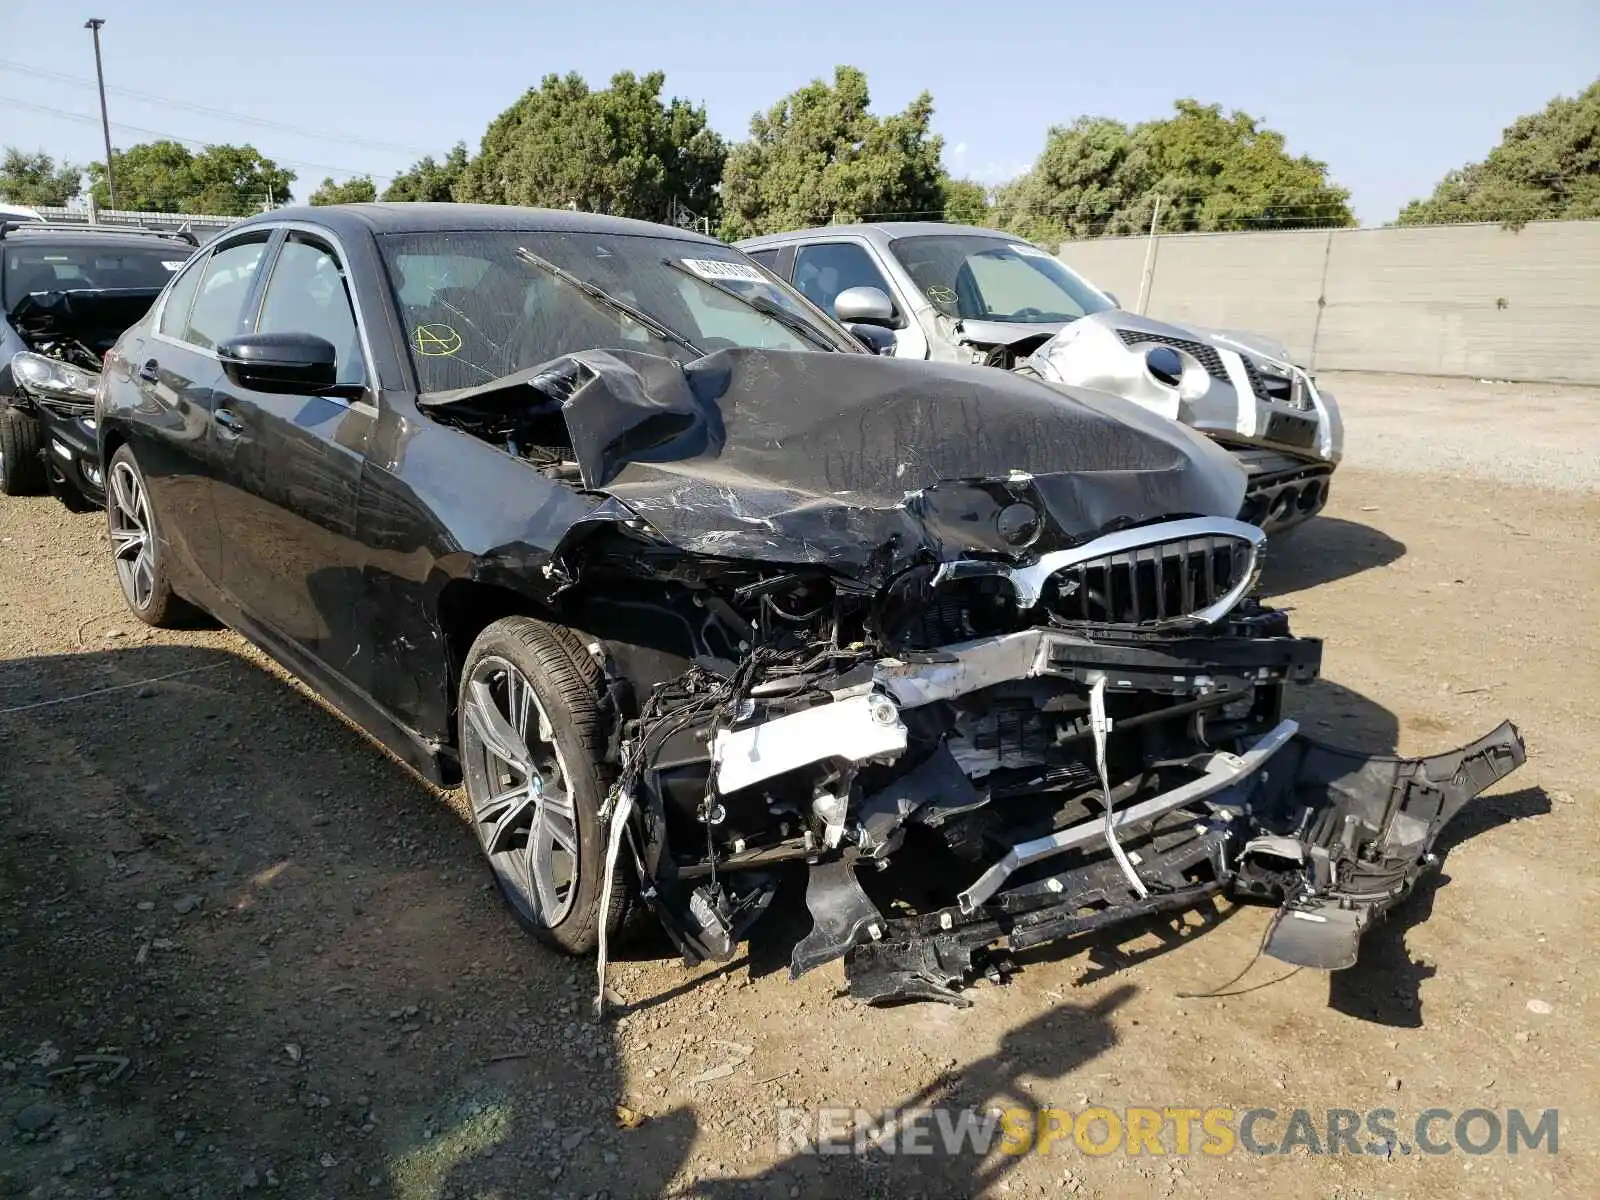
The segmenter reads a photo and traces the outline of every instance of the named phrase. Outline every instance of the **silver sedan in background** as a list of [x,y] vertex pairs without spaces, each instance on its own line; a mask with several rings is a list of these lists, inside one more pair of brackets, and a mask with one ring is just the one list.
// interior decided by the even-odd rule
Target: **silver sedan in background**
[[1047,381],[1110,392],[1195,429],[1228,447],[1251,477],[1242,517],[1275,533],[1295,526],[1322,510],[1344,443],[1338,405],[1280,346],[1253,335],[1174,325],[1123,310],[1114,296],[1095,287],[1039,246],[999,231],[941,223],[907,222],[822,227],[750,239],[736,244],[816,304],[898,357],[982,363],[1037,375]]

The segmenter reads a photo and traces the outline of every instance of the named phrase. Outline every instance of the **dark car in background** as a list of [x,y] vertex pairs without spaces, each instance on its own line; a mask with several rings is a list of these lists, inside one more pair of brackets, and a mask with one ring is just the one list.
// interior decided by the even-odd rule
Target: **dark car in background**
[[123,330],[140,318],[195,249],[196,239],[188,234],[147,232],[125,228],[0,221],[0,495],[27,495],[52,491],[73,509],[96,509],[104,502],[93,406],[103,357]]
[[725,958],[770,903],[782,872],[803,872],[814,928],[791,955],[796,974],[842,956],[852,988],[866,1000],[952,999],[994,946],[1031,947],[1118,920],[1183,907],[1221,890],[1285,906],[1268,952],[1319,967],[1348,965],[1361,932],[1430,866],[1429,845],[1457,808],[1522,761],[1522,741],[1509,723],[1469,748],[1423,761],[1346,753],[1307,742],[1281,708],[1285,684],[1316,675],[1322,648],[1252,596],[1266,535],[1237,519],[1246,476],[1221,448],[1128,402],[987,368],[868,355],[845,329],[734,248],[681,230],[587,214],[459,205],[356,205],[280,211],[247,220],[210,242],[109,354],[97,410],[114,568],[133,613],[158,626],[201,606],[257,643],[422,774],[464,787],[479,845],[516,916],[542,939],[571,953],[600,952],[632,903],[647,905],[689,960]]

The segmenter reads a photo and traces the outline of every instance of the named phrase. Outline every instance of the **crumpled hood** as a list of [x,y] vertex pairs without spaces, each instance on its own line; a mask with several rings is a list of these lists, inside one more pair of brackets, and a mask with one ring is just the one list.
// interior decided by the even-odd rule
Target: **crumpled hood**
[[1286,365],[1293,365],[1293,361],[1285,344],[1278,340],[1255,332],[1197,326],[1189,326],[1188,328],[1213,344],[1239,350]]
[[[916,561],[945,561],[975,553],[1024,561],[1055,546],[1075,544],[1111,528],[1179,515],[1235,516],[1243,499],[1245,475],[1231,457],[1202,437],[1111,395],[1067,389],[984,367],[847,354],[733,349],[686,363],[630,351],[583,351],[480,388],[423,397],[422,406],[445,417],[452,406],[561,412],[584,485],[619,502],[668,542],[694,553],[782,564],[825,564],[873,585]],[[1021,546],[1004,540],[997,515],[1018,502],[1037,509],[1042,529],[1036,540]]]
[[1254,333],[1190,325],[1181,325],[1118,309],[1089,315],[1067,324],[1038,352],[1047,357],[1053,343],[1072,339],[1079,327],[1102,326],[1108,330],[1127,329],[1158,336],[1189,340],[1287,364],[1291,362],[1286,349],[1281,343]]
[[1287,365],[1292,363],[1288,350],[1281,342],[1253,332],[1191,325],[1180,325],[1117,309],[1088,315],[1069,322],[1046,324],[969,320],[951,323],[952,334],[957,340],[977,346],[1014,346],[1039,338],[1046,339],[1039,351],[1047,355],[1052,343],[1074,336],[1078,326],[1103,326],[1109,330],[1124,328],[1164,337],[1178,338],[1224,348]]
[[35,292],[24,295],[13,306],[9,318],[25,342],[32,343],[40,340],[77,339],[99,354],[108,350],[122,333],[144,315],[161,292],[161,288],[126,288],[122,289],[87,289]]
[[1048,338],[1059,332],[1067,322],[1034,323],[1012,322],[963,318],[957,320],[950,320],[952,335],[958,340],[980,346],[1012,346],[1031,339]]

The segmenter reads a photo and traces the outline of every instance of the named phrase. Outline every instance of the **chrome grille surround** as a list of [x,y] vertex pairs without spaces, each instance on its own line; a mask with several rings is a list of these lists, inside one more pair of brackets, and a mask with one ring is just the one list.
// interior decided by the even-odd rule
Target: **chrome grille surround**
[[1199,628],[1220,620],[1247,595],[1259,577],[1267,535],[1258,527],[1235,520],[1219,518],[1186,518],[1114,532],[1073,548],[1047,553],[1029,567],[1010,567],[990,562],[962,561],[943,565],[935,581],[997,574],[1009,580],[1021,610],[1030,610],[1046,600],[1058,619],[1069,623],[1144,630]]

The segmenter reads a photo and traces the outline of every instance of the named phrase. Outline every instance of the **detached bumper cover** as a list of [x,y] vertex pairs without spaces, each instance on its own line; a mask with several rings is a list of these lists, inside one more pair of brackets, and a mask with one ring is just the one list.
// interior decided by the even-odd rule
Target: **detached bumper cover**
[[[1287,816],[1302,833],[1284,850],[1299,853],[1302,871],[1284,887],[1283,908],[1264,949],[1275,958],[1298,965],[1334,971],[1355,964],[1359,940],[1374,918],[1408,894],[1421,874],[1438,865],[1432,849],[1443,828],[1465,805],[1525,762],[1525,745],[1516,727],[1507,721],[1477,742],[1452,752],[1419,759],[1366,756],[1303,740],[1290,746],[1278,766],[1285,769],[1262,781],[1261,800],[1281,821]],[[1257,856],[1247,845],[1240,867],[1240,888],[1273,887],[1273,872],[1254,870]],[[1262,854],[1281,859],[1281,854],[1268,846]]]
[[[934,999],[965,1006],[958,988],[979,973],[1002,974],[1005,950],[1020,951],[1148,915],[1180,910],[1217,893],[1279,905],[1264,952],[1292,964],[1332,971],[1355,964],[1360,938],[1382,913],[1405,897],[1424,874],[1438,865],[1432,848],[1447,823],[1463,806],[1525,762],[1524,740],[1509,721],[1470,745],[1442,755],[1407,759],[1335,749],[1307,739],[1285,721],[1232,763],[1204,776],[1208,785],[1181,796],[1156,797],[1117,813],[1118,836],[1133,858],[1148,895],[1138,896],[1099,841],[1100,821],[1016,846],[1006,861],[990,869],[949,909],[909,918],[885,919],[871,906],[848,870],[832,875],[850,897],[829,895],[829,877],[815,877],[807,900],[834,914],[830,931],[843,942],[846,975],[853,995],[871,1003]],[[816,933],[792,966],[796,974],[838,954],[820,954]],[[1062,869],[1041,876],[1037,863],[1063,862]]]

